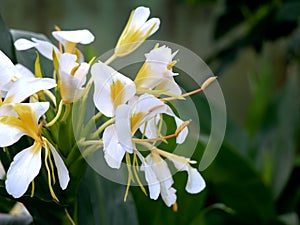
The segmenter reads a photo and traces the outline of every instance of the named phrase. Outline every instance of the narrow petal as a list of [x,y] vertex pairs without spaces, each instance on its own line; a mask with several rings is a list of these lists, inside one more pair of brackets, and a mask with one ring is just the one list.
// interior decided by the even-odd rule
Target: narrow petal
[[144,171],[145,173],[145,177],[148,185],[150,196],[150,198],[155,200],[159,197],[160,191],[160,184],[156,176],[156,175],[149,165],[147,164],[145,160],[144,160],[141,167],[141,171]]
[[5,99],[4,102],[9,103],[19,103],[21,102],[32,95],[42,90],[45,90],[50,89],[56,86],[56,82],[54,79],[46,78],[25,78],[17,80],[13,83],[8,91]]
[[158,18],[152,18],[145,23],[143,25],[141,28],[141,31],[146,34],[151,28],[152,28],[152,29],[149,35],[147,36],[150,36],[156,32],[159,28],[160,24],[160,19]]
[[19,38],[21,39],[16,40],[14,44],[17,50],[21,51],[30,49],[35,47],[39,44],[36,43],[23,38]]
[[103,113],[105,116],[110,117],[114,116],[117,106],[125,103],[136,94],[136,90],[134,82],[130,79],[119,73],[112,68],[108,66],[101,62],[98,62],[93,65],[91,69],[92,78],[94,82],[95,86],[95,91],[93,96],[95,105],[99,111]]
[[56,31],[52,32],[52,36],[53,35],[55,39],[64,44],[65,44],[66,41],[76,43],[84,44],[88,44],[94,41],[94,36],[89,30],[85,29],[81,30],[65,31]]
[[121,145],[127,152],[132,153],[133,153],[132,136],[131,125],[130,121],[131,115],[131,111],[129,106],[127,105],[121,105],[117,108],[116,113],[116,127],[118,139]]
[[5,182],[7,192],[15,198],[21,197],[26,191],[33,180],[38,174],[40,170],[41,166],[41,144],[36,142],[32,146],[23,150],[16,155],[13,160],[7,172],[7,178]]
[[170,171],[167,164],[158,154],[154,154],[152,153],[146,157],[147,162],[148,162],[155,174],[160,183],[161,196],[166,205],[169,207],[175,203],[177,198],[176,195],[176,191],[172,186],[174,182]]
[[120,169],[121,164],[123,157],[124,159],[125,151],[119,143],[117,135],[117,133],[115,125],[110,125],[105,129],[103,133],[104,155],[106,161],[108,165],[112,168]]
[[64,162],[61,157],[58,153],[54,147],[51,143],[47,141],[51,150],[52,155],[54,159],[55,165],[57,169],[58,177],[60,185],[63,191],[64,190],[66,189],[70,180],[69,173],[67,167],[66,167]]

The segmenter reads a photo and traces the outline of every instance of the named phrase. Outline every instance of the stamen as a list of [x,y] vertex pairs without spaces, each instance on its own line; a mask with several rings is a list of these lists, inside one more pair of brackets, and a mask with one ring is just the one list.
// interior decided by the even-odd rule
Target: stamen
[[127,151],[126,153],[126,162],[128,173],[128,178],[127,185],[124,197],[124,202],[126,202],[128,196],[129,190],[129,188],[132,180],[134,183],[133,175],[132,177],[132,172],[130,168],[131,164],[130,157]]
[[110,119],[101,125],[97,130],[92,136],[92,138],[95,138],[100,135],[105,128],[111,124],[115,122],[115,118],[112,118]]
[[62,112],[63,101],[61,100],[60,102],[56,116],[48,123],[44,126],[49,127],[50,127],[56,123],[56,122],[59,118]]
[[172,210],[175,212],[179,211],[178,210],[178,204],[175,202],[172,206]]
[[178,61],[177,60],[173,60],[170,64],[167,65],[167,69],[170,70],[173,68]]

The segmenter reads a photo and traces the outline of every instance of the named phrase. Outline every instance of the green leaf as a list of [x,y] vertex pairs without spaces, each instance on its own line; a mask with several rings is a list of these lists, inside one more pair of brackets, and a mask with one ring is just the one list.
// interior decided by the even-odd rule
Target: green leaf
[[16,63],[16,59],[15,52],[13,44],[13,41],[10,33],[9,30],[4,23],[0,14],[0,41],[1,39],[0,46],[0,50],[1,50],[10,58],[13,63]]
[[214,162],[205,172],[205,176],[208,182],[211,186],[212,195],[217,198],[217,202],[221,202],[225,204],[233,210],[238,218],[242,220],[244,224],[266,224],[271,221],[272,221],[275,215],[274,203],[269,189],[265,185],[249,161],[238,152],[232,148],[223,146],[219,154]]
[[136,225],[138,224],[135,206],[134,202],[130,193],[125,204],[123,200],[126,186],[112,182],[98,175],[95,171],[88,167],[86,175],[83,181],[79,190],[78,199],[78,225],[120,225],[118,224],[126,225]]

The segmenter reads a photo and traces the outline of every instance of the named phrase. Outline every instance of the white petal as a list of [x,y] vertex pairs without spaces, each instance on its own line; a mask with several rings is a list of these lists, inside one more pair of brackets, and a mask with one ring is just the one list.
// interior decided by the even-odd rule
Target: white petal
[[170,171],[167,164],[159,155],[155,154],[149,154],[146,159],[149,164],[154,172],[157,178],[160,182],[161,195],[166,205],[170,207],[172,205],[176,202],[176,191],[172,186],[174,182]]
[[156,175],[149,165],[144,161],[141,167],[141,171],[144,171],[145,173],[145,177],[148,184],[149,191],[150,195],[150,198],[155,200],[159,197],[160,191],[160,184],[156,176]]
[[55,165],[56,166],[59,180],[60,186],[63,189],[61,190],[65,190],[67,187],[70,180],[69,173],[67,167],[66,167],[64,162],[61,157],[56,150],[53,145],[49,142],[48,143],[51,150],[52,155],[54,159]]
[[148,94],[144,94],[140,96],[136,104],[135,108],[135,112],[141,112],[145,114],[145,120],[148,120],[152,118],[156,115],[165,112],[167,106],[161,101],[157,98],[152,95]]
[[12,78],[19,75],[17,70],[14,65],[8,57],[0,50],[0,72],[1,70],[0,77],[0,90],[3,91],[7,91],[12,82],[11,83]]
[[130,117],[131,119],[131,111],[129,106],[127,105],[121,105],[117,108],[116,113],[116,126],[118,139],[121,145],[127,152],[132,153],[133,153],[132,137],[131,130]]
[[35,142],[34,145],[19,152],[14,158],[7,172],[7,178],[5,182],[7,192],[15,198],[21,197],[27,190],[29,185],[32,181],[38,174],[40,170],[41,166],[41,148],[40,144]]
[[48,102],[35,102],[33,103],[19,103],[13,104],[13,107],[16,112],[20,115],[24,114],[23,113],[23,110],[28,110],[25,108],[29,107],[32,113],[35,120],[36,124],[38,124],[38,122],[41,116],[45,114],[48,109],[50,105],[50,103]]
[[[145,136],[149,138],[154,138],[158,137],[157,128],[158,123],[160,119],[160,117],[161,116],[157,115],[155,116],[149,120],[147,120],[147,123],[143,123],[141,127],[139,128],[141,133],[145,132]],[[146,130],[145,128],[146,125]]]
[[181,156],[177,156],[175,157],[170,157],[169,159],[173,162],[175,167],[180,171],[187,171],[188,175],[188,178],[186,186],[186,191],[193,194],[201,192],[205,187],[205,182],[201,175],[200,174],[197,169],[193,168],[189,163],[189,159],[186,158]]
[[119,169],[121,165],[122,160],[125,154],[125,151],[119,143],[117,135],[117,133],[115,125],[110,125],[105,129],[103,133],[104,155],[106,161],[108,165],[112,168],[114,168]]
[[15,66],[16,68],[19,72],[19,77],[18,77],[19,79],[24,78],[33,78],[35,77],[33,73],[27,68],[21,64],[16,64]]
[[20,128],[16,127],[14,127],[6,123],[6,121],[5,117],[1,117],[3,118],[0,118],[0,147],[4,147],[9,146],[15,143],[24,135],[25,135],[24,131],[20,130]]
[[35,47],[43,56],[50,60],[52,60],[52,56],[53,50],[58,54],[60,54],[58,48],[51,43],[47,41],[40,40],[35,38],[32,38],[33,41],[37,43],[37,45]]
[[50,89],[56,86],[56,83],[54,79],[46,78],[25,78],[17,80],[13,83],[7,93],[6,98],[9,102],[10,103],[19,103],[21,102],[30,96],[38,92],[38,91]]
[[[178,144],[182,144],[185,140],[188,134],[188,129],[186,126],[179,134],[176,139],[176,143]],[[178,127],[184,122],[182,120],[175,116],[174,117],[177,128]]]
[[73,54],[65,53],[60,56],[59,64],[59,68],[60,72],[63,71],[70,74],[74,67],[78,66],[78,63],[76,62],[77,56]]
[[153,28],[150,33],[149,36],[153,34],[159,29],[160,23],[160,19],[158,18],[152,18],[149,20],[144,24],[143,25],[141,28],[141,29],[143,33],[147,33],[153,25]]
[[156,86],[156,89],[159,90],[164,90],[169,93],[177,95],[181,95],[182,93],[182,92],[179,86],[176,82],[173,77],[169,76],[165,78],[164,78],[160,84]]
[[65,44],[66,41],[75,43],[88,44],[94,41],[94,36],[89,30],[85,29],[81,30],[65,31],[56,31],[52,32],[52,36],[53,35],[55,39],[64,44]]
[[131,23],[128,30],[135,29],[140,29],[146,21],[150,15],[150,9],[142,6],[137,8],[136,8],[132,17]]
[[90,64],[83,62],[83,64],[82,62],[76,71],[74,75],[74,77],[78,78],[83,84],[86,82],[86,76],[89,71],[90,65]]
[[21,39],[16,40],[14,44],[17,50],[21,51],[23,50],[27,50],[35,47],[39,44],[36,43],[23,38],[19,38]]
[[69,103],[76,101],[80,96],[82,92],[84,89],[82,88],[83,82],[85,80],[81,80],[63,71],[61,71],[60,76],[61,80],[60,85],[61,92],[61,96],[64,102]]
[[93,65],[91,69],[92,78],[94,82],[95,86],[94,97],[94,103],[98,110],[108,117],[111,117],[115,115],[115,103],[116,105],[115,99],[112,99],[111,92],[111,85],[115,82],[119,81],[123,85],[123,89],[118,92],[123,95],[119,97],[121,98],[119,104],[123,104],[127,102],[131,98],[135,95],[136,91],[135,85],[133,81],[127,77],[116,71],[112,68],[103,63],[99,62]]
[[188,179],[186,187],[186,191],[192,194],[198,193],[202,191],[205,187],[206,185],[204,180],[200,174],[197,169],[193,168],[190,165],[188,168]]
[[11,104],[2,104],[4,105],[0,106],[0,118],[4,116],[9,116],[18,117],[18,115],[13,108]]
[[[152,49],[149,53],[145,54],[146,58],[146,62],[149,63],[154,63],[163,65],[167,66],[168,64],[172,62],[173,58],[173,56],[170,48],[165,46],[163,46],[156,48]],[[175,53],[177,53],[176,51]]]

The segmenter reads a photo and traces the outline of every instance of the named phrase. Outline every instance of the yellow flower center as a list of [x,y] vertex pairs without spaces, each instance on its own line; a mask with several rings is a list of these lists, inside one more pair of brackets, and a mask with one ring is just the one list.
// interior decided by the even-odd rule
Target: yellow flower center
[[125,90],[124,85],[120,80],[116,80],[115,82],[114,80],[110,87],[110,96],[113,103],[114,109],[116,109],[119,105],[123,103],[124,101]]

